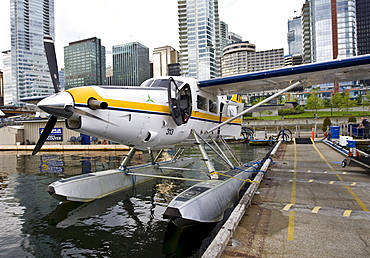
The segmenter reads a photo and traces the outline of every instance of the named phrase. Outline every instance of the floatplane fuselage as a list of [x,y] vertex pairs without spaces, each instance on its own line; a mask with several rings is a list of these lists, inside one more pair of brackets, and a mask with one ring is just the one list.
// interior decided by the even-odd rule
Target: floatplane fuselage
[[[142,150],[172,148],[177,144],[191,137],[191,131],[195,130],[199,135],[206,138],[218,132],[205,133],[208,129],[243,111],[243,105],[240,101],[240,96],[234,101],[205,92],[197,87],[197,80],[183,77],[163,77],[146,80],[140,87],[122,86],[89,86],[73,88],[58,93],[39,102],[38,107],[53,115],[66,118],[66,124],[67,128],[89,135],[101,138]],[[240,133],[242,120],[239,118],[221,128],[221,135],[239,137]]]

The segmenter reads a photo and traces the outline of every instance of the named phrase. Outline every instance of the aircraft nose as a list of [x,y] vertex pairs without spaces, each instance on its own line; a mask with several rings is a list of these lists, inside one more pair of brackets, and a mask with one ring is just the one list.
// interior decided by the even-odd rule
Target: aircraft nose
[[72,96],[67,92],[60,92],[56,94],[55,94],[44,99],[37,104],[38,107],[42,110],[54,116],[68,118],[72,116],[73,112],[74,102]]

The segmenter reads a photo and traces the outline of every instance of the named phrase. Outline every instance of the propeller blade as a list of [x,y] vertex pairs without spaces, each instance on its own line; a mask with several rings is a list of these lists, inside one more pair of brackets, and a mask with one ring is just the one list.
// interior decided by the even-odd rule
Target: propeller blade
[[49,135],[54,127],[57,121],[58,117],[54,116],[51,116],[44,129],[34,149],[32,153],[32,155],[34,155],[39,152],[39,151],[43,145]]
[[53,40],[51,36],[46,35],[45,37],[44,35],[44,46],[47,60],[51,77],[54,88],[55,93],[56,93],[60,92],[59,75],[58,71],[58,67],[56,57],[55,48]]

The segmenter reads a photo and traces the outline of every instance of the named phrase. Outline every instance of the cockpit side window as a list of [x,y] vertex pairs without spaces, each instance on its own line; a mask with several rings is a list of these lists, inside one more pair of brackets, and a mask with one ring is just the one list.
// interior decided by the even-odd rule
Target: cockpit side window
[[[141,87],[161,88],[167,88],[168,86],[168,79],[151,79],[144,81],[141,85]],[[179,88],[184,83],[181,81],[175,80],[176,84]]]
[[155,80],[151,79],[149,79],[145,81],[139,86],[142,87],[150,87],[150,86],[153,82]]

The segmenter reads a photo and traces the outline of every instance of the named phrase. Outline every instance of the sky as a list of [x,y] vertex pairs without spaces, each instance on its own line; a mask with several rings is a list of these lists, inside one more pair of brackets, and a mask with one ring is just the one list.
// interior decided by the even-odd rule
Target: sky
[[[101,38],[102,45],[106,47],[106,51],[111,51],[112,46],[138,41],[149,48],[151,54],[154,48],[169,45],[179,50],[178,33],[177,0],[93,0],[54,0],[55,10],[55,44],[59,68],[63,67],[63,47],[72,42],[93,37]],[[219,13],[220,19],[228,24],[230,31],[242,36],[243,40],[255,44],[258,51],[281,48],[287,53],[287,21],[300,13],[304,0],[265,0],[261,1],[249,0],[219,0]],[[0,51],[10,50],[10,0],[0,0]],[[3,66],[2,57],[0,54],[0,70]]]

